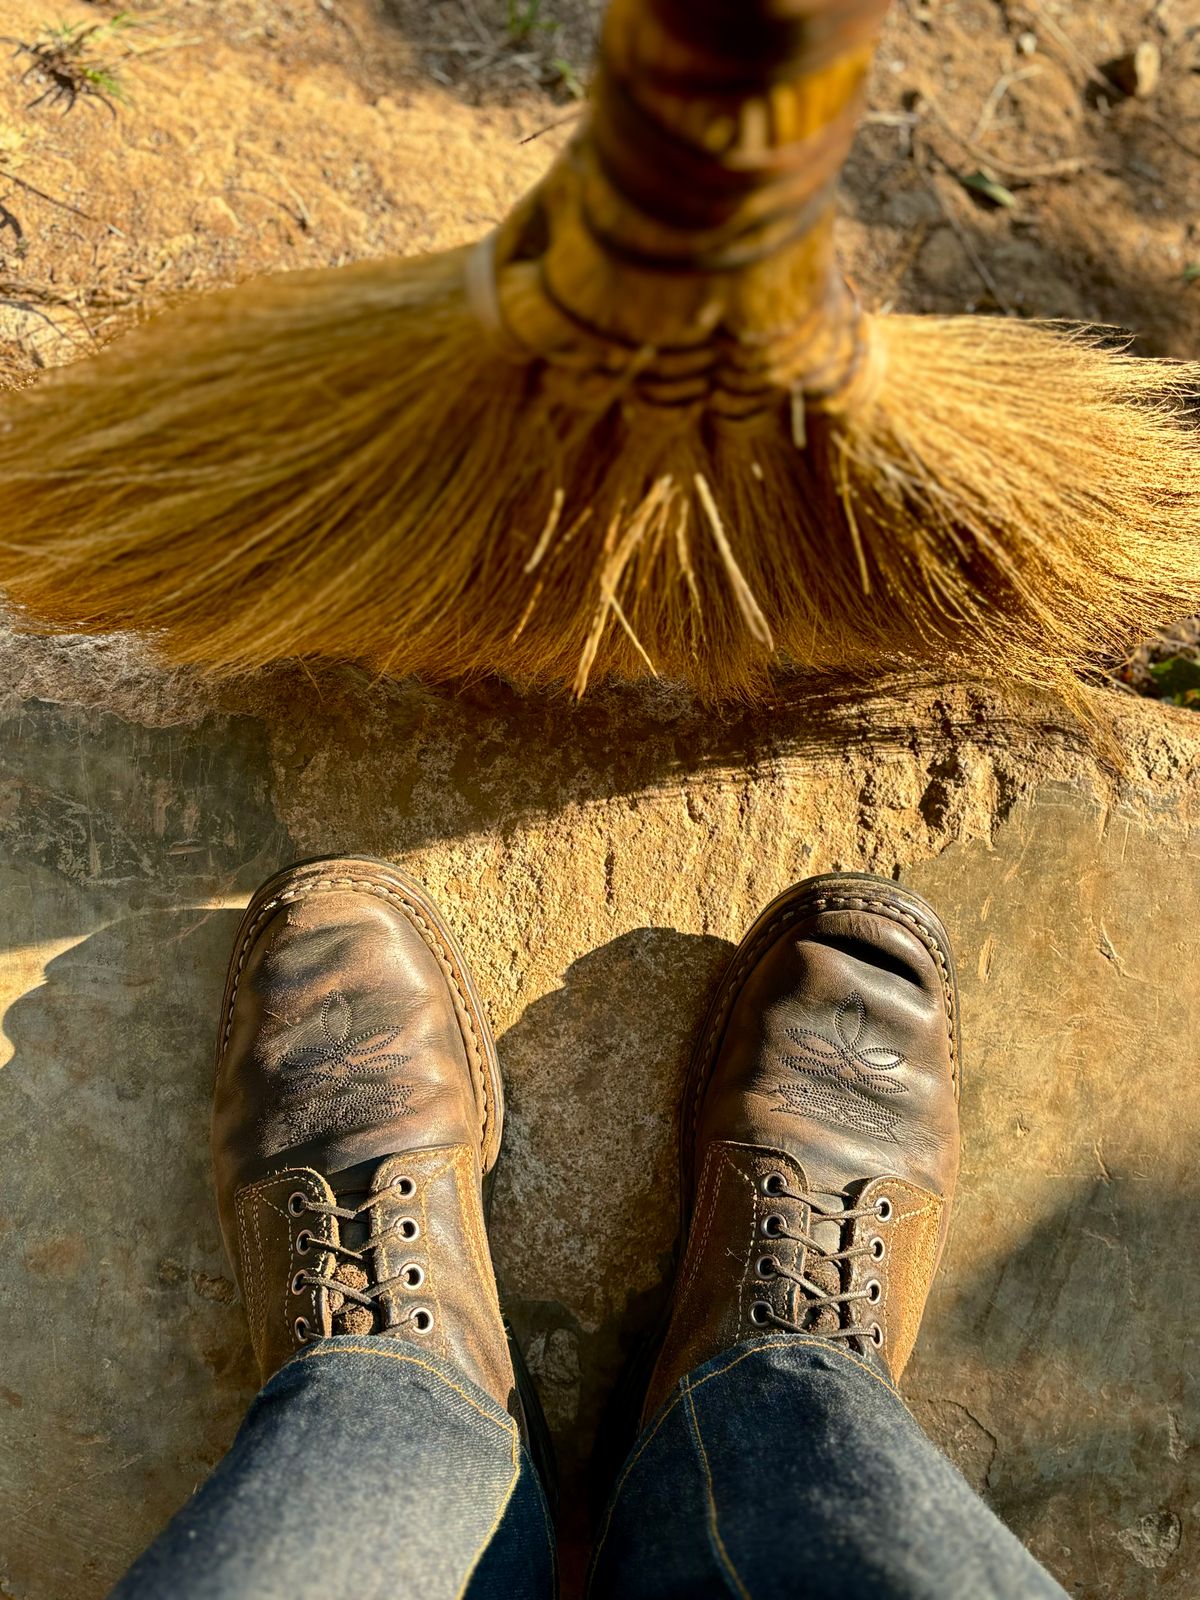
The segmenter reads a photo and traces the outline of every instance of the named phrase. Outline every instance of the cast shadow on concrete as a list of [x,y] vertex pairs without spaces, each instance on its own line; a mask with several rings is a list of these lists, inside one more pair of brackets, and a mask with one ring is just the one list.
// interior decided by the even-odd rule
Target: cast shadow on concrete
[[[506,1152],[498,1169],[493,1234],[498,1271],[504,1283],[523,1292],[505,1297],[515,1324],[531,1351],[559,1448],[569,1500],[578,1483],[605,1399],[619,1373],[626,1345],[651,1323],[673,1252],[677,1223],[677,1120],[693,1039],[733,946],[719,938],[650,926],[624,934],[571,963],[557,988],[531,1004],[499,1041],[507,1100]],[[685,1009],[678,1004],[681,986],[692,996]]]
[[210,1178],[209,1131],[214,1046],[224,974],[239,912],[182,909],[127,915],[48,962],[43,982],[9,1006],[2,1023],[14,1055],[0,1074],[0,1217],[7,1242],[0,1315],[5,1330],[0,1452],[10,1469],[0,1476],[0,1526],[7,1529],[3,1576],[15,1593],[64,1600],[98,1598],[218,1461],[257,1385],[242,1313],[221,1244]]
[[[926,1395],[948,1375],[940,1362],[947,1357],[957,1379],[974,1369],[982,1381],[993,1450],[974,1481],[1004,1521],[1048,1559],[1062,1553],[1061,1579],[1072,1593],[1119,1592],[1123,1600],[1195,1594],[1194,1520],[1200,1471],[1191,1443],[1200,1427],[1200,1384],[1194,1362],[1195,1329],[1200,1313],[1200,1263],[1191,1247],[1179,1248],[1200,1226],[1200,1193],[1160,1190],[1150,1174],[1100,1176],[1033,1220],[1016,1249],[952,1266],[935,1287],[925,1359],[918,1358],[910,1387]],[[1110,1591],[1113,1540],[1130,1554],[1121,1589]]]
[[[811,674],[780,678],[759,706],[705,707],[678,685],[598,686],[579,704],[564,691],[525,692],[499,679],[475,679],[444,687],[381,679],[353,666],[286,664],[217,688],[151,661],[143,643],[114,636],[101,654],[42,639],[20,641],[19,657],[38,695],[0,721],[0,778],[14,778],[19,802],[0,818],[0,845],[11,858],[56,871],[85,893],[101,892],[118,906],[126,887],[178,900],[253,889],[255,879],[295,857],[340,850],[396,857],[435,841],[483,835],[506,841],[530,818],[553,817],[573,807],[644,794],[680,794],[695,779],[711,791],[844,762],[849,753],[946,761],[961,742],[981,741],[994,753],[1042,746],[1104,762],[1096,735],[1130,714],[1130,701],[1109,692],[1088,697],[1089,725],[1050,695],[1002,696],[986,685],[908,674],[866,683]],[[154,727],[140,724],[147,702],[154,707]]]
[[[336,829],[319,828],[317,848],[353,848],[395,857],[434,841],[476,835],[506,840],[528,819],[620,797],[683,792],[690,780],[702,777],[709,793],[846,760],[847,753],[869,751],[875,756],[935,749],[942,759],[959,741],[986,737],[992,747],[1089,749],[1089,733],[1059,701],[1034,695],[1007,700],[985,686],[896,678],[872,686],[811,676],[782,682],[761,707],[705,708],[681,690],[661,685],[599,688],[580,705],[561,694],[525,694],[499,680],[480,680],[449,688],[374,680],[352,668],[329,668],[303,678],[282,668],[237,692],[259,698],[238,703],[268,723],[282,813],[312,831],[323,814],[335,819]],[[1097,722],[1126,709],[1116,696],[1096,697]]]

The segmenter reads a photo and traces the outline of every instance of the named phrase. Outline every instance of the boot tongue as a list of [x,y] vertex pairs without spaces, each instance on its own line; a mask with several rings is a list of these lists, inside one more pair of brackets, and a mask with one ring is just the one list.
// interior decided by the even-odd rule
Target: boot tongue
[[[818,1206],[836,1214],[828,1219],[812,1210],[807,1231],[820,1250],[807,1251],[804,1270],[805,1277],[823,1295],[840,1295],[845,1289],[844,1274],[847,1263],[829,1260],[818,1251],[836,1254],[843,1248],[845,1224],[837,1216],[848,1207],[845,1194],[814,1192],[812,1196]],[[796,1311],[803,1328],[817,1334],[827,1334],[842,1326],[843,1308],[838,1306],[823,1306],[806,1310],[802,1303],[797,1303]]]
[[[327,1176],[337,1204],[351,1210],[362,1204],[374,1190],[376,1176],[381,1165],[379,1161],[367,1161]],[[331,1291],[329,1297],[332,1334],[363,1335],[378,1331],[377,1313]],[[339,1259],[330,1275],[334,1280],[360,1292],[369,1289],[372,1281],[367,1268],[371,1259],[368,1253],[362,1263]],[[370,1212],[352,1221],[342,1221],[340,1225],[340,1241],[346,1248],[362,1251],[368,1242],[370,1231]]]

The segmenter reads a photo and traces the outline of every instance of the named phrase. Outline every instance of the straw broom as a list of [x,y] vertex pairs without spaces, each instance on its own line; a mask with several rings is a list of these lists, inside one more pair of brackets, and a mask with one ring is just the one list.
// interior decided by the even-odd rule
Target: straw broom
[[1112,353],[1085,334],[991,318],[867,317],[839,274],[833,244],[835,196],[887,0],[611,0],[586,125],[543,182],[489,240],[464,252],[273,277],[193,301],[4,402],[0,417],[0,582],[26,624],[81,631],[143,630],[169,658],[228,675],[292,657],[354,659],[386,673],[446,678],[485,670],[536,685],[664,675],[713,698],[764,693],[776,665],[865,673],[928,667],[1060,686],[1134,637],[1200,608],[1200,452],[1185,409],[1196,371]]

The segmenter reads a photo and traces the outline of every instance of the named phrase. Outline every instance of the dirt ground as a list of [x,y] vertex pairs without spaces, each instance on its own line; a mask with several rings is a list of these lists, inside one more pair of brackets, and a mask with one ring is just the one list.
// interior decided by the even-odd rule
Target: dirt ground
[[[594,1419],[669,1249],[674,1096],[704,989],[753,911],[796,874],[847,865],[897,874],[938,898],[961,942],[980,1061],[964,1104],[971,1154],[948,1290],[928,1330],[909,1393],[923,1421],[1074,1594],[1125,1600],[1194,1593],[1200,1418],[1190,1363],[1200,1278],[1161,1226],[1160,1193],[1194,1213],[1195,1073],[1169,1046],[1193,1036],[1200,723],[1170,708],[1118,701],[1121,781],[1048,717],[1016,720],[981,693],[928,693],[919,706],[778,708],[771,719],[704,719],[663,693],[601,697],[570,717],[485,684],[454,698],[409,687],[259,687],[227,702],[130,662],[118,645],[0,638],[0,941],[12,1061],[0,1074],[0,1222],[22,1246],[19,1351],[0,1378],[12,1446],[1,1452],[0,1594],[20,1600],[92,1600],[220,1455],[252,1388],[242,1323],[208,1212],[206,1066],[194,1070],[237,901],[285,857],[363,848],[402,861],[453,907],[495,1007],[513,1106],[497,1247],[557,1430]],[[85,0],[2,0],[0,64],[0,379],[14,385],[108,337],[158,299],[268,270],[448,246],[481,234],[540,173],[577,116],[597,11],[583,0],[196,0],[118,8]],[[845,188],[843,253],[869,307],[1063,317],[1122,326],[1147,353],[1194,357],[1200,345],[1200,0],[1124,0],[1102,5],[911,0],[895,5]],[[43,1201],[77,1162],[88,1179],[70,1271],[43,1270],[65,1224]],[[1162,73],[1145,99],[1119,93],[1104,66],[1141,43],[1158,47]],[[77,1306],[87,1303],[113,1360],[97,1376]],[[564,1156],[562,1084],[588,1161]],[[568,1205],[594,1224],[582,1243],[559,1225]],[[173,1396],[165,1421],[144,1403],[162,1384]],[[160,970],[167,930],[188,953]],[[191,1164],[164,1186],[164,1151]],[[1125,675],[1151,688],[1145,651]]]
[[[142,0],[5,0],[0,71],[0,385],[25,382],[41,367],[78,355],[163,298],[267,271],[449,246],[483,233],[539,175],[581,111],[599,6],[592,0],[192,0],[159,6]],[[1123,328],[1145,353],[1194,358],[1200,337],[1200,0],[1129,0],[1081,7],[1055,0],[903,0],[894,7],[876,69],[869,112],[844,181],[843,255],[868,307],[1060,318]],[[1200,689],[1196,625],[1134,651],[1113,678],[1143,695]],[[1124,92],[1112,64],[1140,47],[1153,57],[1138,94]],[[1148,666],[1183,656],[1184,679],[1164,684]]]
[[[596,8],[582,0],[199,0],[122,7],[76,0],[6,0],[2,17],[10,55],[0,70],[0,352],[10,381],[108,335],[153,296],[200,288],[256,272],[450,244],[477,234],[537,175],[569,131],[586,80]],[[1195,356],[1200,336],[1200,7],[1195,0],[1126,0],[1084,7],[1051,0],[908,0],[894,9],[877,65],[868,118],[845,180],[844,254],[868,306],[927,311],[983,310],[1120,325],[1155,355]],[[1146,99],[1126,96],[1105,76],[1105,65],[1142,43],[1161,55],[1160,80]],[[96,77],[74,88],[54,81],[45,56],[54,29],[96,30],[73,58]],[[964,184],[985,172],[1001,204]]]

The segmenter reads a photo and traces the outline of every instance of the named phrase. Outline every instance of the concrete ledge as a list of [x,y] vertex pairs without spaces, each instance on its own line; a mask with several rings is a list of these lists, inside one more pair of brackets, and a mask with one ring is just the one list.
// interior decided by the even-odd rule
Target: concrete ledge
[[674,1113],[693,1032],[725,955],[763,902],[798,876],[850,865],[897,874],[936,902],[956,941],[964,984],[966,1168],[950,1248],[906,1389],[923,1422],[1069,1589],[1092,1596],[1189,1596],[1195,1591],[1200,1413],[1192,1355],[1200,1282],[1192,1236],[1199,1101],[1190,1042],[1200,1020],[1198,718],[1138,701],[1094,699],[1112,731],[1102,755],[1047,704],[1003,708],[986,694],[950,686],[868,698],[814,695],[762,715],[715,718],[665,693],[601,697],[577,711],[480,685],[456,696],[337,674],[213,691],[151,670],[121,645],[0,640],[0,978],[8,1062],[0,1072],[0,1188],[5,1354],[0,1399],[0,1592],[32,1600],[98,1597],[219,1456],[252,1389],[250,1356],[208,1193],[207,1123],[215,1013],[238,904],[286,858],[354,850],[400,860],[443,901],[488,999],[509,1087],[509,1138],[496,1196],[495,1244],[505,1288],[561,1439],[568,1482],[578,1485],[586,1439],[627,1346],[649,1318],[675,1230]]

